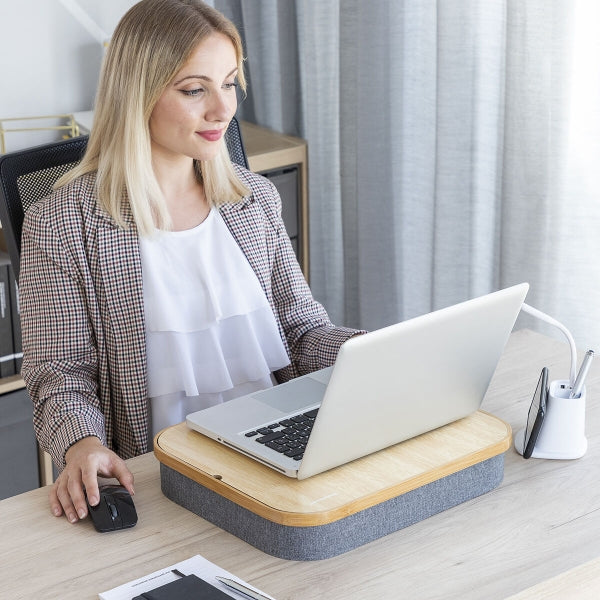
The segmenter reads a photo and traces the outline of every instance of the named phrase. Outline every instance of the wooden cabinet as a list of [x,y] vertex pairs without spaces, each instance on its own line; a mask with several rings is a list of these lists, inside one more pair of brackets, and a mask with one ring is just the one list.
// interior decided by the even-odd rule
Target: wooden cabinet
[[278,189],[282,199],[282,213],[285,224],[303,272],[308,282],[309,270],[308,224],[308,188],[307,165],[307,143],[299,138],[278,133],[251,123],[241,121],[242,136],[251,171],[267,176]]
[[38,451],[32,423],[33,410],[31,400],[17,375],[2,379],[0,395],[0,500],[5,498],[37,488],[40,484],[38,465]]
[[[35,441],[32,421],[33,413],[33,406],[26,390],[24,381],[20,375],[14,375],[0,379],[0,444],[3,456],[12,462],[14,466],[3,465],[0,460],[0,498],[8,490],[15,494],[27,491],[23,487],[30,489],[34,487],[46,485],[54,480],[53,466],[50,455],[39,449]],[[9,437],[5,435],[5,428],[16,441],[8,443]],[[3,478],[10,479],[2,484]],[[5,475],[4,470],[8,472],[10,476]]]

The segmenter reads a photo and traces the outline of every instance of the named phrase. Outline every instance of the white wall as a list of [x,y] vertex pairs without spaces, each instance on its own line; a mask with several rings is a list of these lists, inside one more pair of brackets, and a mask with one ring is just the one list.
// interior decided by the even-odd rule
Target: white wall
[[[0,0],[0,119],[7,118],[69,113],[92,109],[105,38],[109,38],[120,18],[137,0]],[[6,133],[6,142],[8,151],[55,139],[58,134],[38,133],[33,134]]]

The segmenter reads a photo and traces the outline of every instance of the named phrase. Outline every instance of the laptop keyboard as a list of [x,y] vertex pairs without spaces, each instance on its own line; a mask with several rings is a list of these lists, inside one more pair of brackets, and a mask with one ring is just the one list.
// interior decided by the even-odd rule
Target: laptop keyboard
[[264,445],[279,453],[298,461],[302,459],[316,416],[318,412],[318,408],[306,412],[265,426],[253,431],[247,432],[246,437],[254,437],[256,442]]

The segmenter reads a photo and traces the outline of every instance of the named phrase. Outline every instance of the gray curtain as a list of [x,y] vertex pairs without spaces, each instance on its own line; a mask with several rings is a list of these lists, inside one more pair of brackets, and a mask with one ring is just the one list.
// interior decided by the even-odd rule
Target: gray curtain
[[[600,181],[594,163],[600,155],[599,90],[600,54],[594,30],[581,34],[593,4],[568,0],[296,0],[214,0],[214,5],[237,22],[245,41],[250,90],[240,109],[241,117],[308,140],[310,221],[311,287],[337,323],[373,329],[525,280],[532,285],[527,301],[562,322],[571,330],[578,345],[594,346],[600,338],[599,307]],[[573,67],[595,55],[582,74]],[[521,319],[519,323],[543,329],[545,325]]]

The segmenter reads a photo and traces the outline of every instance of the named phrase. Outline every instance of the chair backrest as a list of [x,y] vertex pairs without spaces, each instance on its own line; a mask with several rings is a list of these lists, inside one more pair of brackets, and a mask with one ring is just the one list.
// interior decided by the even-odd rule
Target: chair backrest
[[[0,157],[0,222],[15,275],[18,282],[19,270],[22,226],[25,213],[33,203],[51,193],[54,183],[65,173],[72,168],[81,160],[87,146],[88,136],[83,136],[6,154]],[[233,118],[225,135],[225,140],[232,162],[248,168],[248,162],[241,135],[241,131],[238,121]]]
[[225,140],[229,153],[232,162],[249,169],[249,166],[242,136],[240,125],[237,119],[235,117],[231,120],[225,135]]

